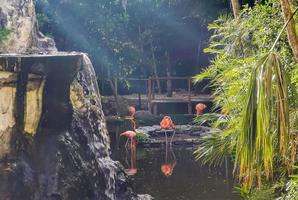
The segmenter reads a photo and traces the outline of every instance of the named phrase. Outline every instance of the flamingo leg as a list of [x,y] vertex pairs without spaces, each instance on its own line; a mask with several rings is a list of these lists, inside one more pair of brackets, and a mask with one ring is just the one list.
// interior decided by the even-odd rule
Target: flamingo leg
[[166,164],[168,161],[168,145],[166,143],[166,149],[165,162]]
[[125,144],[125,148],[127,148],[129,139],[128,137],[127,140]]
[[135,146],[132,150],[132,168],[136,168],[136,148]]
[[131,140],[131,144],[130,147],[132,151],[133,149],[133,139],[131,137],[130,142]]
[[168,143],[167,138],[167,132],[165,131],[166,144],[166,147]]
[[172,145],[172,141],[175,135],[175,129],[174,132],[172,136],[170,142],[171,147]]
[[133,153],[133,149],[131,147],[131,166],[129,167],[133,168],[133,161],[134,157]]

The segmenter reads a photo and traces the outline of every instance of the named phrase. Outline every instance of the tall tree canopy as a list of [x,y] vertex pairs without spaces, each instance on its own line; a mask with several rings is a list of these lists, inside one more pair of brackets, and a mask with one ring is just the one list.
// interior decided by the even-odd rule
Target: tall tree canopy
[[63,1],[55,0],[37,0],[36,5],[39,20],[41,28],[44,32],[53,36],[57,43],[58,49],[68,51],[72,50],[88,52],[95,64],[96,70],[100,76],[105,77],[110,75],[116,77],[121,77],[129,75],[136,76],[147,76],[152,74],[152,48],[154,52],[157,66],[159,73],[164,74],[166,73],[164,66],[166,61],[165,54],[165,50],[169,54],[174,71],[181,75],[193,75],[198,65],[205,66],[207,62],[206,58],[199,53],[206,42],[208,37],[207,24],[212,20],[220,13],[229,8],[229,2],[224,0],[216,0],[212,1],[206,0],[201,1],[193,0],[132,0],[128,1],[110,0],[67,0]]

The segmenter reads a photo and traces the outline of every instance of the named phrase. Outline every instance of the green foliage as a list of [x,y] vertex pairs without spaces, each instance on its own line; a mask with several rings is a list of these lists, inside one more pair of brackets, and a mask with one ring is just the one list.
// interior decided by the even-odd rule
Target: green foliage
[[[74,0],[60,1],[36,0],[36,8],[38,15],[39,24],[43,32],[52,34],[56,42],[59,50],[68,51],[83,51],[89,54],[99,75],[102,78],[108,78],[112,77],[125,78],[128,76],[141,77],[149,77],[152,73],[152,66],[153,60],[151,52],[151,43],[152,43],[157,63],[158,73],[165,75],[165,68],[166,62],[165,55],[165,51],[175,55],[175,62],[180,63],[180,59],[176,57],[181,53],[173,52],[185,48],[193,49],[197,47],[198,36],[198,32],[202,30],[206,32],[202,27],[209,21],[217,16],[217,11],[225,9],[225,2],[220,0],[213,1],[207,0],[164,0],[160,1],[142,0],[129,0],[124,6],[124,1],[116,0],[88,0],[80,1]],[[208,34],[200,34],[200,38],[207,39]],[[190,46],[184,42],[187,42],[194,47],[188,47]],[[194,51],[193,56],[197,55]]]
[[0,29],[0,43],[6,40],[11,32],[11,30],[7,29]]
[[254,190],[249,192],[245,189],[241,187],[235,187],[236,191],[240,194],[243,199],[250,200],[264,200],[275,199],[275,188],[273,187],[263,187],[262,189],[258,190]]
[[[286,185],[286,193],[284,194],[279,198],[276,200],[297,200],[298,198],[298,174],[296,173],[297,174],[290,175],[290,179]],[[296,166],[295,165],[294,169],[298,170],[298,167]]]
[[44,27],[48,22],[49,24],[49,20],[48,16],[42,13],[38,13],[36,16],[37,20],[38,20],[38,24],[40,27]]
[[143,133],[139,132],[136,133],[136,138],[137,142],[141,142],[146,140],[147,136]]
[[194,122],[199,125],[204,125],[206,124],[212,126],[214,128],[219,128],[217,129],[225,128],[226,126],[230,121],[231,120],[229,116],[224,114],[214,113],[208,113],[201,115],[197,116],[194,118]]
[[[280,56],[273,54],[266,54],[270,49],[283,25],[282,14],[277,0],[270,0],[263,4],[258,4],[252,8],[245,7],[239,19],[232,19],[228,16],[223,16],[208,26],[213,32],[209,47],[204,51],[214,55],[214,59],[209,67],[193,79],[197,82],[205,78],[212,78],[211,84],[214,88],[214,104],[216,109],[220,108],[226,116],[224,123],[220,117],[212,126],[220,128],[221,132],[202,139],[202,144],[196,152],[198,158],[218,164],[226,152],[235,155],[235,172],[239,172],[239,179],[248,184],[243,188],[247,191],[252,186],[259,185],[267,177],[272,176],[279,168],[289,164],[286,159],[293,160],[293,152],[290,148],[294,142],[290,133],[297,129],[297,125],[292,120],[297,118],[295,102],[295,95],[297,88],[293,87],[288,91],[290,85],[297,85],[297,68],[287,41],[286,33],[282,34],[277,47]],[[205,158],[206,155],[214,158]],[[283,160],[284,165],[279,164]],[[224,148],[228,151],[223,152]]]
[[236,163],[239,170],[239,175],[246,189],[250,190],[256,181],[261,189],[262,179],[262,174],[264,173],[267,181],[273,176],[274,153],[281,155],[280,157],[286,167],[292,166],[291,154],[290,141],[294,141],[293,135],[289,134],[289,97],[288,95],[289,81],[287,73],[281,65],[280,61],[276,53],[269,53],[259,60],[251,76],[251,79],[249,84],[247,104],[243,114],[242,129],[237,139],[237,146]]
[[291,180],[288,182],[287,187],[287,194],[285,198],[287,200],[294,199],[298,197],[298,176],[296,173],[295,175],[291,175]]
[[199,146],[195,152],[194,151],[195,157],[196,159],[202,161],[203,164],[207,164],[211,166],[220,166],[226,157],[231,155],[233,150],[233,145],[231,145],[231,141],[233,141],[236,139],[232,138],[236,136],[232,134],[226,135],[225,135],[218,131],[218,132],[215,131],[201,138],[201,142]]

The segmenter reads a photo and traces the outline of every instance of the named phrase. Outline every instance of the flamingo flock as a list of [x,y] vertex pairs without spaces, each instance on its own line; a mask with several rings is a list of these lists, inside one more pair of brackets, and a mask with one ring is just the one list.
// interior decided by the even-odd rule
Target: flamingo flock
[[[165,135],[166,143],[166,157],[165,161],[166,162],[161,165],[161,172],[167,177],[171,176],[173,173],[174,168],[176,165],[176,160],[172,147],[172,142],[175,135],[175,131],[176,127],[173,121],[170,116],[164,116],[160,123],[160,128],[164,131]],[[128,142],[130,141],[130,156],[131,160],[130,164],[131,166],[127,169],[126,170],[127,174],[131,176],[136,174],[137,173],[136,162],[136,147],[137,143],[136,138],[137,133],[135,132],[136,126],[134,119],[134,115],[136,111],[135,107],[133,106],[129,106],[128,109],[128,114],[127,119],[131,119],[132,123],[132,129],[134,130],[129,130],[124,132],[119,135],[127,138],[127,141],[125,145],[127,151]],[[173,155],[173,161],[169,162],[168,161],[168,149],[167,132],[173,132],[170,142],[170,148]],[[207,107],[206,105],[202,103],[198,103],[195,108],[196,110],[196,116],[202,115]]]

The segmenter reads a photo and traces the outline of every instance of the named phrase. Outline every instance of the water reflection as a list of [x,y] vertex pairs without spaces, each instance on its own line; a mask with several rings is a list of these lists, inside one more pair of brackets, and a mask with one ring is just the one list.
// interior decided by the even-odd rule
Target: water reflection
[[[232,165],[228,159],[221,168],[210,168],[207,166],[202,165],[194,160],[193,153],[194,149],[182,147],[180,148],[173,146],[172,150],[169,145],[168,149],[162,148],[146,148],[138,147],[136,155],[136,163],[134,159],[131,160],[131,154],[133,156],[129,150],[125,152],[123,143],[121,146],[124,150],[114,149],[112,156],[114,160],[118,160],[128,169],[137,169],[137,173],[132,176],[133,180],[133,185],[137,193],[142,194],[149,193],[158,200],[236,200],[240,199],[237,195],[233,193]],[[161,165],[165,164],[169,166],[168,173],[164,174],[161,170]]]
[[[169,148],[167,143],[166,145],[165,150],[165,160],[164,164],[161,165],[161,172],[165,175],[163,176],[170,177],[173,173],[174,169],[177,163],[175,154],[171,144],[170,143],[170,147]],[[167,151],[170,150],[170,152]],[[170,155],[167,154],[171,153],[170,154]]]
[[125,158],[126,166],[128,166],[127,170],[126,168],[125,170],[127,174],[127,175],[132,176],[136,174],[137,172],[136,156],[137,154],[136,150],[136,146],[132,146],[129,150],[126,148],[124,149],[126,149],[126,153]]
[[126,169],[126,171],[132,178],[134,187],[137,193],[142,194],[149,193],[158,200],[237,200],[241,198],[233,192],[233,187],[232,166],[228,158],[226,159],[222,167],[216,168],[210,168],[201,164],[194,160],[193,152],[195,148],[189,147],[171,147],[171,143],[163,148],[143,148],[139,146],[137,148],[125,149],[125,142],[124,137],[120,142],[120,133],[132,128],[122,127],[116,127],[116,133],[110,133],[112,137],[112,158],[121,162]]

